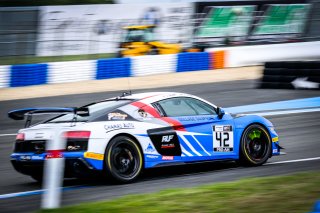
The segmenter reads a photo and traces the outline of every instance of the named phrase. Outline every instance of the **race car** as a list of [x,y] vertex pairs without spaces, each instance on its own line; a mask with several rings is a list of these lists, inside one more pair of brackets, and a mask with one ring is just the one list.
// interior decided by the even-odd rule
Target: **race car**
[[[162,166],[170,166],[179,164],[220,160],[237,161],[249,166],[256,166],[264,164],[270,157],[280,154],[280,147],[277,134],[271,122],[264,117],[253,115],[230,114],[222,108],[196,96],[182,93],[164,92],[155,92],[151,93],[126,94],[92,103],[78,108],[31,108],[15,110],[8,113],[9,117],[16,120],[22,120],[26,117],[26,127],[18,132],[15,143],[14,151],[11,155],[11,161],[15,169],[22,174],[28,175],[39,181],[42,177],[44,161],[48,156],[46,149],[46,145],[57,127],[63,130],[62,136],[66,144],[63,153],[65,160],[65,177],[77,177],[98,172],[119,182],[125,183],[133,181],[139,176],[144,169]],[[53,113],[53,117],[34,125],[30,125],[34,115]]]

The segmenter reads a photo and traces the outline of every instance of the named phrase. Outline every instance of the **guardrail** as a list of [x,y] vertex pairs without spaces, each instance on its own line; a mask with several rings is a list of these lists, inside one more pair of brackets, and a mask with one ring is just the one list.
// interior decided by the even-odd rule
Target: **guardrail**
[[43,64],[32,64],[16,65],[0,66],[0,88],[26,86],[81,81],[140,76],[156,74],[193,71],[215,69],[219,69],[227,67],[236,67],[256,65],[261,65],[268,61],[295,60],[307,60],[320,58],[320,42],[303,42],[299,43],[250,46],[246,46],[226,48],[218,48],[208,49],[207,52],[188,53],[184,53],[165,55],[151,55],[128,58],[117,58],[93,60],[86,60],[66,62],[54,62]]

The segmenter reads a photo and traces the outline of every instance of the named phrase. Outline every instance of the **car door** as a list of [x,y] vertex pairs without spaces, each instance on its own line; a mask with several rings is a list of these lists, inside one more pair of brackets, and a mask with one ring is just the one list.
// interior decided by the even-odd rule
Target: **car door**
[[176,97],[158,101],[154,106],[162,113],[163,117],[174,121],[176,122],[172,122],[176,130],[178,137],[182,153],[181,156],[189,160],[204,160],[222,158],[226,158],[230,155],[234,155],[233,121],[231,115],[226,115],[220,119],[217,114],[215,107],[198,99],[187,97]]

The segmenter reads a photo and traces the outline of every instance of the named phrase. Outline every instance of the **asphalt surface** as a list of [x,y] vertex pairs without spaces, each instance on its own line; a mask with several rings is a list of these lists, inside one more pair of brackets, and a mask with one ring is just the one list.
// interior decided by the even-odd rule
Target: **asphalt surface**
[[[307,161],[272,164],[274,162],[286,161],[316,157],[320,157],[320,112],[315,112],[267,117],[273,122],[280,137],[280,142],[287,154],[272,158],[268,162],[272,163],[260,167],[250,168],[241,167],[232,162],[220,162],[178,166],[167,168],[160,168],[147,170],[136,183],[124,185],[114,185],[103,182],[92,181],[68,180],[64,182],[64,186],[80,186],[64,191],[62,205],[76,204],[80,202],[110,199],[129,194],[146,193],[174,187],[190,187],[202,184],[236,180],[241,178],[279,175],[312,170],[320,171],[320,160]],[[105,92],[100,93],[51,97],[0,102],[0,195],[41,189],[41,185],[35,182],[30,178],[14,171],[9,161],[15,136],[11,135],[2,135],[15,133],[23,126],[23,122],[9,120],[6,113],[13,109],[28,107],[55,106],[80,106],[90,102],[119,95],[122,92]],[[133,92],[152,91],[169,91],[184,92],[199,96],[212,102],[219,106],[227,107],[294,99],[320,96],[319,91],[303,90],[298,91],[292,90],[285,90],[255,89],[255,80],[240,81],[195,85],[190,85],[157,89],[140,90]],[[38,210],[40,206],[40,194],[19,197],[0,199],[0,212],[26,212]]]

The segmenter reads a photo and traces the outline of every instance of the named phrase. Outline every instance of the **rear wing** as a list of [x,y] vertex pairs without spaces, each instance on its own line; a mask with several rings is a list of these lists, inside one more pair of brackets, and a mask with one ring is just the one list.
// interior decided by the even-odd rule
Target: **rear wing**
[[49,114],[62,114],[73,113],[73,114],[85,117],[85,116],[89,116],[89,110],[87,107],[73,108],[67,108],[53,107],[49,107],[47,108],[29,108],[19,109],[8,112],[8,117],[14,120],[24,120],[26,117],[26,122],[25,127],[29,127],[31,123],[32,115]]

